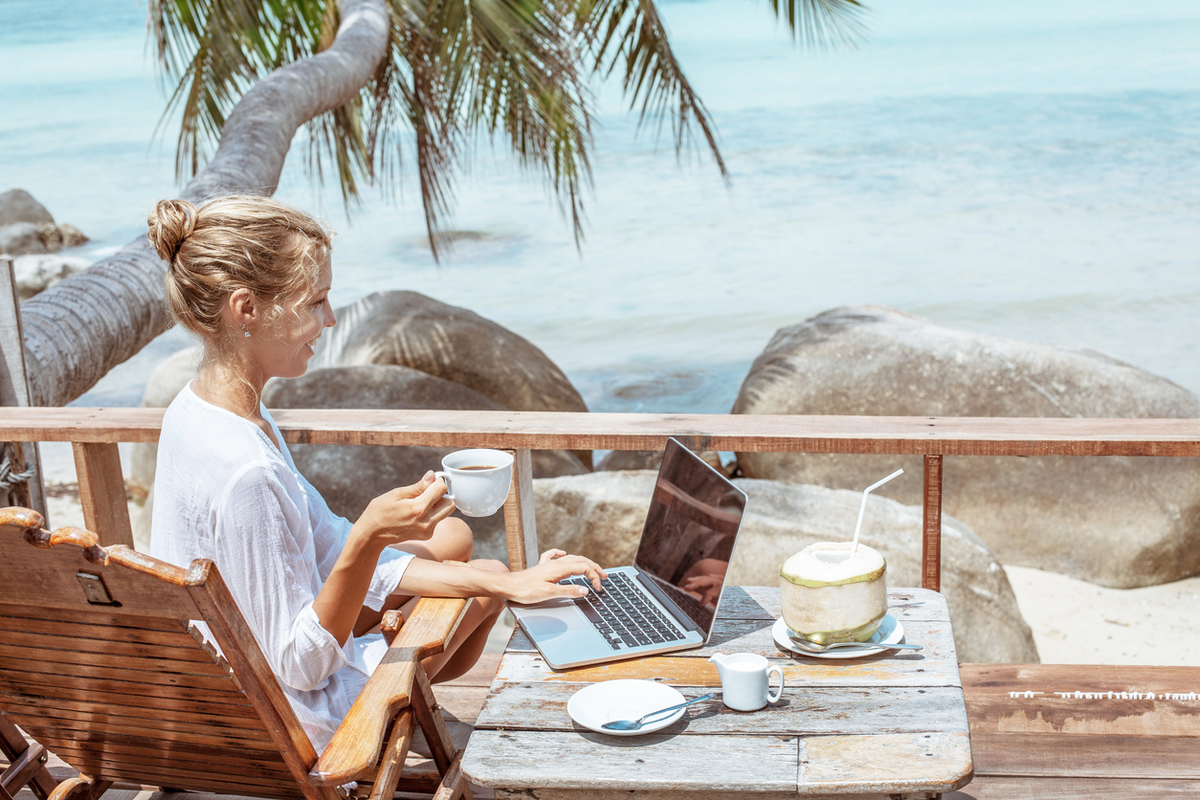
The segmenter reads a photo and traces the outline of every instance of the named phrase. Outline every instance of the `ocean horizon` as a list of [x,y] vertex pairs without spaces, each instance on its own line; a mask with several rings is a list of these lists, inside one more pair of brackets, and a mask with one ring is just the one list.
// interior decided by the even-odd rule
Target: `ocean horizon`
[[[763,4],[725,0],[661,1],[675,53],[716,122],[731,180],[725,185],[707,153],[692,151],[677,159],[669,139],[639,128],[613,85],[599,86],[593,186],[587,194],[585,239],[580,248],[540,177],[523,173],[500,144],[480,143],[456,183],[456,207],[450,226],[463,235],[439,265],[427,249],[418,192],[410,179],[390,198],[368,188],[361,207],[345,212],[336,185],[315,186],[302,171],[303,141],[294,146],[276,196],[328,219],[336,230],[334,306],[344,306],[373,291],[405,288],[469,309],[528,338],[565,371],[593,411],[728,412],[751,364],[777,330],[847,303],[886,306],[959,329],[1099,351],[1200,393],[1200,223],[1200,4],[1177,1],[1145,6],[1104,2],[957,4],[945,0],[868,2],[867,37],[855,48],[813,51],[796,46]],[[0,191],[20,186],[93,239],[76,254],[97,260],[142,234],[155,200],[176,194],[172,123],[154,133],[166,101],[147,49],[143,4],[118,0],[3,0],[0,4],[0,79],[7,113],[0,121]],[[191,341],[174,329],[111,373],[74,405],[136,405],[154,365]]]

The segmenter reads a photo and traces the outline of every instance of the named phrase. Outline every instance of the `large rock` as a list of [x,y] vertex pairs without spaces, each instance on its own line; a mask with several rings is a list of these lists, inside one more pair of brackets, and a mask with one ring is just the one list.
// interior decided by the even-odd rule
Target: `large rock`
[[17,256],[31,254],[46,254],[49,250],[44,243],[38,226],[29,222],[17,222],[0,227],[0,254],[11,256]]
[[[1092,351],[1025,342],[955,330],[885,308],[856,306],[836,309],[779,331],[754,363],[734,405],[733,413],[1004,417],[1200,418],[1200,400],[1181,387],[1130,365]],[[1200,573],[1200,466],[1194,459],[1081,457],[946,457],[944,464],[944,510],[977,531],[1003,562],[1040,568],[1124,589],[1172,581]],[[739,463],[747,476],[859,490],[902,466],[908,474],[876,491],[905,503],[921,503],[921,457],[763,453],[739,453]]]
[[[589,556],[604,565],[631,564],[647,511],[656,475],[654,471],[621,471],[534,481],[535,501],[540,549],[555,547]],[[778,586],[779,569],[787,557],[816,541],[846,541],[852,537],[862,493],[752,479],[734,481],[748,496],[747,511],[729,572],[731,584]],[[979,538],[962,522],[943,516],[942,589],[951,610],[957,651],[960,661],[1027,663],[1039,661],[1030,629],[1022,617],[1003,568]],[[900,587],[921,585],[922,508],[873,497],[865,515],[860,540],[883,554],[888,564],[888,586]]]
[[13,259],[14,270],[18,291],[19,299],[24,300],[41,292],[60,281],[87,268],[91,262],[84,258],[48,254],[44,255],[21,255]]
[[[472,389],[407,367],[383,363],[312,370],[299,378],[269,382],[262,399],[267,408],[396,409],[401,419],[405,409],[500,410],[500,406]],[[398,486],[413,484],[429,470],[440,469],[441,459],[456,448],[337,445],[288,445],[298,468],[314,484],[334,512],[353,520],[359,516],[373,498]],[[503,510],[487,518],[468,518],[476,539],[476,557],[506,558]],[[536,451],[532,455],[534,477],[548,477],[586,473],[588,469],[568,451]]]
[[[588,411],[585,402],[562,371],[537,347],[518,335],[466,309],[450,306],[415,292],[391,291],[373,294],[337,312],[339,323],[322,337],[310,368],[364,364],[393,364],[407,367],[471,388],[504,409],[519,411]],[[590,470],[591,452],[581,451],[576,454]]]
[[0,194],[0,227],[20,222],[31,223],[35,225],[44,224],[54,224],[54,219],[50,212],[28,193],[24,189],[15,188]]

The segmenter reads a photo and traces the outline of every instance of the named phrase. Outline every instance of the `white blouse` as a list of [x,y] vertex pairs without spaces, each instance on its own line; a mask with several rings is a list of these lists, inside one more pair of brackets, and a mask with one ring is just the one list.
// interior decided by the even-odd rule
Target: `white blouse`
[[[352,523],[332,513],[316,489],[298,472],[288,450],[279,450],[255,423],[200,399],[188,384],[166,410],[159,444],[153,503],[151,555],[186,568],[194,558],[210,558],[216,564],[317,752],[321,752],[387,649],[380,634],[349,638],[343,647],[320,625],[312,604],[346,543]],[[376,612],[396,588],[412,556],[388,547],[381,556],[364,603]],[[281,445],[283,438],[266,408],[260,409]]]

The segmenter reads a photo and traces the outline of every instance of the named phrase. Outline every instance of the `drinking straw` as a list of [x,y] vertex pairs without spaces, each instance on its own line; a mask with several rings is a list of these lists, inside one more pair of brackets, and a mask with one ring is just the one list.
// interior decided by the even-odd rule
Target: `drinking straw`
[[864,515],[867,498],[868,494],[873,490],[895,478],[903,473],[903,469],[898,469],[893,473],[871,485],[864,490],[861,504],[853,540],[852,554],[856,554],[860,531]]

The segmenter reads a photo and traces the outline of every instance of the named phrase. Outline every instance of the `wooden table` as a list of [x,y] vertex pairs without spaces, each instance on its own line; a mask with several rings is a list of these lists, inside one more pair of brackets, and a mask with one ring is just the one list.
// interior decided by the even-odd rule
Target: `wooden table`
[[[787,656],[774,645],[770,628],[780,614],[778,589],[761,587],[728,588],[710,645],[698,649],[563,672],[552,672],[519,628],[506,650],[464,756],[463,769],[473,784],[493,788],[497,797],[545,800],[689,797],[717,800],[836,796],[840,798],[934,798],[967,784],[973,773],[967,718],[946,602],[939,593],[922,589],[891,589],[888,604],[905,629],[905,641],[925,646],[922,651],[894,651],[858,659],[837,660]],[[622,678],[654,679],[677,687],[688,700],[719,687],[717,669],[706,660],[714,652],[755,652],[782,666],[787,686],[780,702],[758,712],[732,712],[718,698],[692,706],[682,720],[656,733],[622,738],[596,734],[573,723],[567,712],[567,700],[589,683]]]

